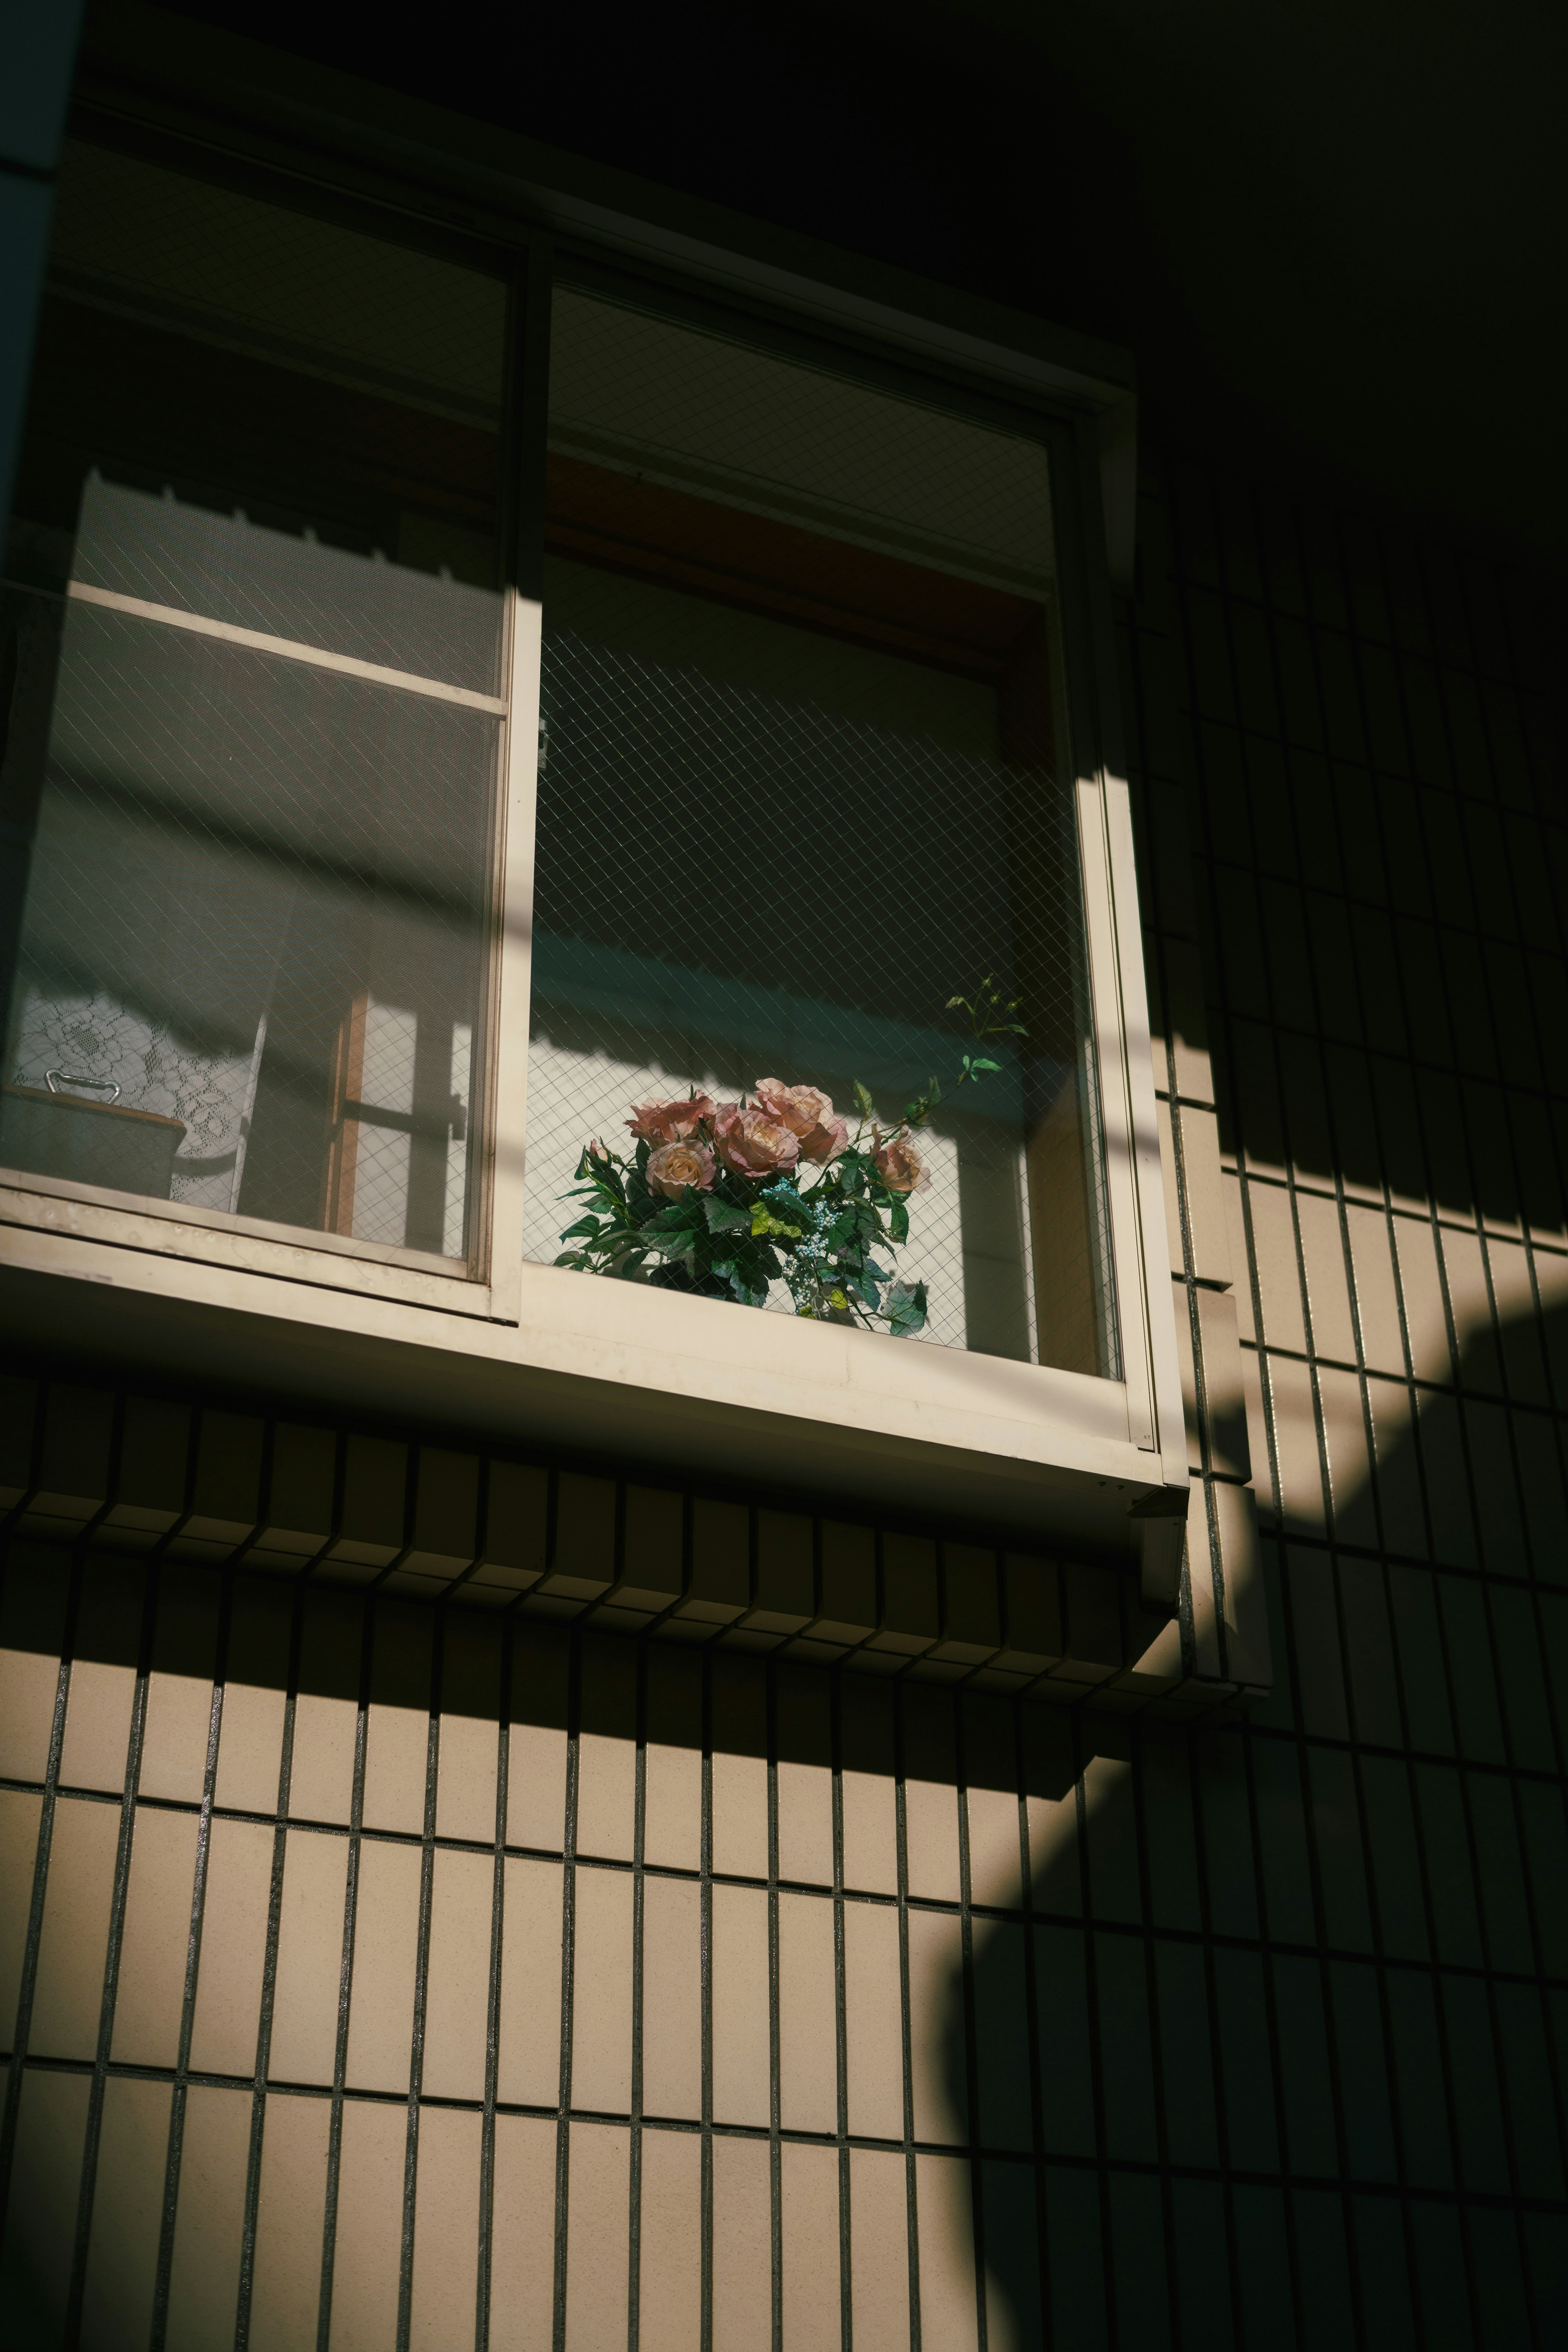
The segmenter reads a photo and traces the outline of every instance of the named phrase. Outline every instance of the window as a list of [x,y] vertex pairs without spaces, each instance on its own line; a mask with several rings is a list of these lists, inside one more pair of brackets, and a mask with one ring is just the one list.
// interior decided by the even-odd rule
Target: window
[[18,672],[10,793],[33,802],[34,840],[6,1035],[0,1160],[16,1169],[464,1265],[477,1254],[475,1116],[487,1025],[487,946],[505,667],[499,545],[505,280],[139,162],[81,146],[66,170],[4,592]]
[[[1058,1474],[1117,1514],[1142,1484],[1185,1480],[1125,793],[1106,767],[1106,667],[1093,615],[1096,378],[1073,413],[1058,395],[1072,370],[900,313],[899,330],[734,287],[737,266],[626,268],[609,246],[524,232],[503,252],[301,183],[78,142],[66,167],[0,605],[0,656],[12,680],[0,795],[19,840],[0,1076],[6,1223],[72,1239],[55,1273],[110,1249],[121,1328],[130,1288],[296,1329],[298,1361],[346,1338],[383,1403],[398,1346],[461,1355],[462,1411],[545,1413],[556,1436],[602,1444],[614,1395],[617,1443],[712,1448],[748,1412],[776,1475],[829,1477],[846,1444],[909,1486],[905,1443],[953,1469],[989,1459],[1001,1509],[1027,1513]],[[614,1282],[564,1267],[585,1148],[631,1152],[635,1107],[676,1102],[754,1107],[766,1081],[820,1097],[819,1116],[738,1189],[717,1162],[702,1249],[629,1255]],[[778,1175],[821,1203],[854,1134],[904,1155],[866,1286],[827,1302],[833,1334],[801,1320]],[[729,1433],[727,1462],[754,1468],[753,1435]]]
[[[920,1338],[1096,1374],[1117,1363],[1074,806],[1068,772],[1057,628],[1049,467],[1045,447],[1017,433],[567,287],[553,299],[529,1129],[528,1249],[554,1256],[574,1165],[590,1136],[620,1140],[629,1108],[653,1096],[741,1101],[760,1078],[811,1086],[854,1118],[857,1084],[873,1098],[884,1134],[934,1073],[944,1087],[931,1126],[915,1136],[921,1188],[901,1261],[927,1286]],[[982,1055],[949,1003],[990,982],[999,1032]],[[963,1050],[1000,1066],[956,1086]],[[791,1309],[782,1278],[767,1303]]]

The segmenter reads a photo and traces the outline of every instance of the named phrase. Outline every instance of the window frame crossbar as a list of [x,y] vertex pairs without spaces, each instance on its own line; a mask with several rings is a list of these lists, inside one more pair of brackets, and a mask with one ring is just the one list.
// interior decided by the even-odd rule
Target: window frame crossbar
[[72,579],[66,586],[68,599],[354,678],[505,719],[510,706],[506,698],[376,664],[299,641],[290,640],[176,607],[172,607]]

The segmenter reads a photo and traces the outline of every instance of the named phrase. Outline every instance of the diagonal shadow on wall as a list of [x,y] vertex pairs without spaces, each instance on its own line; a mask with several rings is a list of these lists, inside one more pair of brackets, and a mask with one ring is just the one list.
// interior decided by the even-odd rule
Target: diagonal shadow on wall
[[[1355,2341],[1357,2312],[1371,2345],[1486,2340],[1524,2343],[1562,2307],[1546,2242],[1563,2210],[1562,2115],[1541,2003],[1568,1962],[1561,1745],[1568,1696],[1568,1559],[1560,1486],[1474,1516],[1432,1472],[1426,1414],[1467,1454],[1464,1399],[1497,1396],[1499,1354],[1568,1343],[1568,1309],[1474,1332],[1458,1357],[1459,1407],[1436,1388],[1368,1479],[1328,1496],[1328,1532],[1269,1545],[1278,1689],[1250,1724],[1189,1732],[1079,1718],[1082,1798],[1022,1881],[977,1885],[975,1900],[1033,1914],[1034,2002],[1023,1993],[1022,1922],[976,1916],[969,1990],[957,1969],[944,1984],[939,2027],[951,2116],[998,2153],[981,2161],[972,2219],[983,2232],[991,2352],[1045,2341],[1066,2352],[1147,2344],[1309,2344]],[[1390,1525],[1408,1541],[1412,1497],[1427,1531],[1418,1550],[1387,1542]],[[984,2121],[1014,2114],[1011,2149]]]

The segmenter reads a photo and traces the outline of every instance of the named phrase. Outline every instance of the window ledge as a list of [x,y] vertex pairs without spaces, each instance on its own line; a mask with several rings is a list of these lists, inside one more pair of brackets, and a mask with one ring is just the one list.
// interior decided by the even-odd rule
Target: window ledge
[[1126,1513],[1166,1481],[1185,1487],[1186,1470],[1130,1443],[1126,1389],[1114,1381],[751,1312],[534,1265],[522,1267],[517,1323],[451,1311],[446,1294],[476,1288],[410,1269],[399,1295],[339,1287],[341,1262],[308,1246],[202,1229],[197,1258],[166,1219],[8,1188],[0,1192],[0,1312],[14,1339],[53,1351],[85,1352],[159,1373],[441,1423],[466,1432],[570,1447],[919,1513],[933,1509],[1042,1537],[1131,1551],[1138,1530]]
[[469,1277],[460,1260],[163,1201],[132,1201],[122,1192],[63,1179],[9,1172],[0,1185],[0,1221],[187,1258],[223,1268],[240,1268],[275,1278],[387,1295],[426,1307],[480,1316],[493,1312],[490,1289]]

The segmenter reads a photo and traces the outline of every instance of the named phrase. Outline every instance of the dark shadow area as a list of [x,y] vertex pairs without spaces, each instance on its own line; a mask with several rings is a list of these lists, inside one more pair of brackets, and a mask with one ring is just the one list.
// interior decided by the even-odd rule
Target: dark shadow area
[[[1563,1192],[1552,1126],[1563,1111],[1542,1088],[1505,1089],[1488,1048],[1467,1056],[1468,1070],[1447,1068],[1350,1044],[1343,1034],[1294,1032],[1215,1009],[1211,1043],[1219,1089],[1222,1149],[1245,1153],[1248,1166],[1266,1174],[1289,1170],[1306,1181],[1340,1181],[1355,1194],[1385,1184],[1397,1207],[1431,1203],[1442,1217],[1480,1215],[1490,1228],[1561,1234],[1564,1223]],[[1275,914],[1287,934],[1276,946],[1282,960],[1290,950],[1294,910],[1253,883],[1248,920]],[[1374,916],[1369,923],[1393,966],[1396,926]],[[1489,1012],[1483,995],[1462,1005],[1463,1017],[1484,1024]],[[1375,977],[1369,972],[1364,1004],[1370,1027],[1379,1016]],[[1411,957],[1429,958],[1432,943],[1418,937],[1403,941]],[[1227,941],[1224,959],[1234,973],[1246,944]],[[1550,1023],[1553,975],[1550,971],[1540,1010]],[[1531,1020],[1527,998],[1509,1007],[1513,1019]],[[1434,1027],[1444,1024],[1440,1003],[1427,1008]],[[1390,1025],[1398,1025],[1398,1012],[1384,1004]]]
[[[990,2342],[1076,2352],[1177,2342],[1185,2351],[1352,2342],[1359,2307],[1371,2346],[1551,2343],[1564,2289],[1545,2214],[1563,2210],[1564,2150],[1555,2121],[1544,2002],[1568,1962],[1561,1740],[1568,1690],[1568,1568],[1561,1516],[1496,1510],[1470,1537],[1470,1573],[1437,1567],[1457,1553],[1439,1535],[1425,1559],[1378,1555],[1380,1514],[1411,1492],[1440,1508],[1432,1447],[1414,1428],[1379,1465],[1374,1490],[1340,1498],[1341,1543],[1298,1544],[1269,1574],[1276,1691],[1248,1724],[1205,1731],[1081,1714],[1076,1726],[1085,1811],[1032,1876],[1034,2002],[1027,2000],[1021,1927],[976,1920],[969,2003],[961,1970],[947,1980],[942,2061],[952,2112],[978,2119],[984,2263],[999,2302]],[[1462,1392],[1495,1375],[1490,1334],[1463,1353]],[[999,2160],[1039,2134],[1034,2168]],[[1568,1310],[1546,1318],[1548,1339],[1568,1338]]]
[[[738,13],[713,1],[678,12],[463,9],[433,46],[425,17],[405,5],[379,16],[373,48],[350,6],[256,8],[252,0],[196,0],[184,14],[865,254],[1135,347],[1149,414],[1184,445],[1557,567],[1568,521],[1568,488],[1552,425],[1563,329],[1539,292],[1560,270],[1564,216],[1548,93],[1561,83],[1563,21],[1538,0],[1434,20],[1407,4],[1368,16],[1346,5],[1306,22],[1285,7],[1251,13],[1243,27],[1214,7],[1172,13],[1144,0],[1101,10],[860,6]],[[1476,425],[1500,411],[1491,353],[1510,351],[1506,436]]]
[[[1529,579],[1281,496],[1229,470],[1207,476],[1158,446],[1147,452],[1139,514],[1141,593],[1125,612],[1125,698],[1147,917],[1166,933],[1167,1022],[1178,1043],[1212,1055],[1224,1150],[1259,1172],[1340,1181],[1348,1196],[1482,1220],[1503,1234],[1521,1224],[1548,1238],[1567,1232],[1561,1042],[1563,992],[1564,712],[1551,604]],[[1201,986],[1184,940],[1201,948]]]

